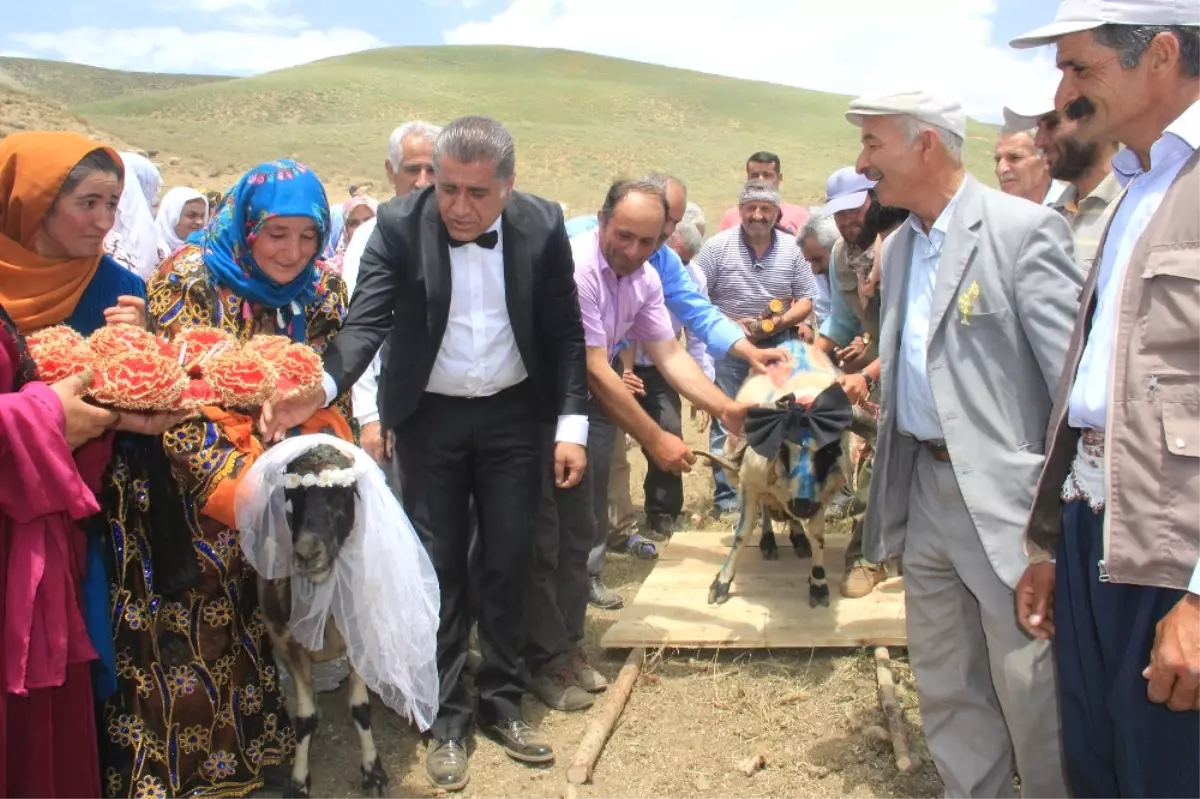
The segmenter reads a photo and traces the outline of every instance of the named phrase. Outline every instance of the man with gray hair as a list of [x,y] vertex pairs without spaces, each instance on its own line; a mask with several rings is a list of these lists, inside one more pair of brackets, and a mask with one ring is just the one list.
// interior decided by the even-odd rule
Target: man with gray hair
[[[525,622],[524,602],[533,544],[532,529],[545,467],[561,489],[580,484],[586,465],[588,395],[584,342],[571,252],[558,203],[515,191],[515,146],[509,133],[494,119],[472,115],[451,122],[438,137],[434,152],[434,185],[380,207],[377,228],[366,245],[357,289],[343,327],[324,352],[324,385],[311,393],[263,408],[261,426],[267,441],[302,422],[358,379],[385,338],[390,341],[381,414],[383,427],[393,431],[403,504],[436,569],[441,595],[437,653],[441,700],[426,757],[427,776],[438,789],[459,790],[468,780],[468,736],[476,723],[516,761],[544,764],[555,756],[547,738],[528,724],[523,715]],[[479,590],[477,619],[483,659],[475,678],[478,709],[464,675],[472,613],[467,584],[474,579]],[[477,572],[469,564],[469,503],[473,498],[479,512]]]
[[1013,592],[1027,562],[1019,537],[1043,463],[1043,440],[1077,308],[1081,274],[1073,258],[1069,226],[1054,210],[987,188],[965,172],[962,160],[966,118],[959,104],[920,92],[852,100],[846,118],[860,128],[863,148],[855,167],[873,181],[881,204],[910,210],[909,218],[883,243],[878,436],[864,530],[864,554],[876,564],[903,555],[908,643],[928,745],[949,797],[1004,797],[1012,794],[1014,750],[1024,796],[1065,797],[1053,663],[1048,642],[1033,639],[1017,624]]
[[1050,205],[1061,192],[1061,187],[1052,181],[1048,162],[1044,151],[1035,145],[1036,127],[1017,128],[1007,124],[998,133],[994,150],[995,174],[1002,192],[1044,205]]
[[1025,628],[1044,641],[1053,636],[1060,683],[1064,751],[1070,787],[1074,796],[1200,796],[1200,542],[1197,414],[1200,395],[1200,256],[1197,205],[1200,189],[1200,18],[1196,2],[1071,0],[1062,4],[1053,22],[1011,42],[1016,48],[1053,44],[1062,76],[1054,104],[1077,125],[1077,136],[1086,141],[1118,141],[1126,146],[1110,163],[1123,191],[1104,231],[1097,261],[1085,285],[1046,442],[1046,463],[1024,534],[1031,562],[1018,587],[1018,615]]
[[[402,197],[431,184],[433,146],[442,127],[417,119],[398,126],[391,134],[385,166],[396,197]],[[360,446],[390,473],[392,463],[391,437],[381,429],[378,397],[382,364],[386,359],[386,342],[352,390],[353,411],[360,427]],[[357,282],[362,254],[376,226],[376,216],[361,225],[354,233],[344,255],[342,276],[347,286],[347,292],[352,298]],[[389,474],[395,488],[394,474]]]
[[816,334],[824,320],[829,317],[831,290],[829,274],[831,252],[840,235],[832,214],[824,214],[821,206],[815,206],[808,209],[809,214],[808,218],[797,233],[796,240],[805,259],[809,264],[816,282],[818,294],[813,303],[813,311],[809,321],[800,324],[801,336],[810,341],[815,341]]

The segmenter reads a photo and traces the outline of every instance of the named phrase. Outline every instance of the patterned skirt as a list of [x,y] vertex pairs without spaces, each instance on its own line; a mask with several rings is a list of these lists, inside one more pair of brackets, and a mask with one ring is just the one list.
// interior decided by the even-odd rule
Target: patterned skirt
[[244,562],[235,531],[185,508],[200,573],[200,585],[169,597],[156,592],[150,545],[151,502],[148,482],[129,461],[116,458],[105,504],[114,561],[112,573],[112,618],[118,676],[118,691],[106,704],[100,726],[104,789],[107,797],[243,796],[264,785],[264,770],[290,760],[296,740],[280,699],[278,674],[258,601],[254,571]]

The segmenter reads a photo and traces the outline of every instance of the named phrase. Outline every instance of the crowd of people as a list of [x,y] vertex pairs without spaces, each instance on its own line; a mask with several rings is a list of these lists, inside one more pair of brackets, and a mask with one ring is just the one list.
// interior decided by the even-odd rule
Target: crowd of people
[[[998,192],[964,170],[965,118],[959,103],[924,92],[857,98],[847,107],[847,135],[861,139],[859,159],[828,176],[823,205],[804,208],[782,200],[782,159],[766,150],[748,156],[745,182],[713,234],[680,178],[660,172],[612,183],[593,214],[566,219],[561,204],[516,190],[516,143],[499,121],[480,116],[400,125],[388,141],[385,168],[395,196],[381,203],[352,187],[350,200],[333,208],[316,173],[294,159],[258,164],[218,198],[187,187],[164,188],[154,163],[67,132],[20,132],[0,141],[0,655],[0,796],[238,796],[283,783],[297,743],[250,567],[240,547],[236,502],[241,479],[262,452],[289,435],[320,432],[357,444],[381,466],[429,555],[441,590],[435,660],[441,695],[423,760],[435,789],[465,787],[476,729],[521,763],[552,762],[553,744],[523,713],[526,692],[558,712],[584,711],[609,684],[582,648],[589,606],[618,609],[625,600],[603,580],[608,552],[649,559],[681,528],[683,476],[696,462],[683,437],[683,398],[715,451],[741,430],[752,407],[734,398],[745,377],[790,359],[782,344],[798,339],[836,363],[844,396],[878,417],[877,439],[857,441],[847,487],[826,512],[854,519],[840,592],[848,602],[868,595],[895,569],[904,573],[909,650],[928,747],[949,796],[1009,797],[1018,774],[1023,796],[1200,796],[1200,247],[1200,19],[1172,3],[1066,0],[1054,22],[1013,41],[1014,47],[1054,46],[1063,78],[1055,96],[1034,107],[1009,107],[994,146]],[[201,412],[125,413],[87,401],[89,374],[44,384],[24,339],[59,323],[85,335],[120,322],[172,337],[210,325],[239,338],[281,334],[322,356],[322,386],[254,409],[205,406]],[[628,449],[638,444],[648,461],[641,512],[630,499]],[[714,471],[711,515],[740,512],[732,487]],[[789,531],[797,548],[807,544],[798,519]]]

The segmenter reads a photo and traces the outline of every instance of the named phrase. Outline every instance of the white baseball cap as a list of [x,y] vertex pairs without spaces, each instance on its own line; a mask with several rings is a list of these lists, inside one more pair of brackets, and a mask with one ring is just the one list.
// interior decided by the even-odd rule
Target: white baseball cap
[[860,208],[866,202],[869,190],[875,186],[875,182],[856,172],[855,168],[847,166],[834,172],[827,181],[825,204],[822,209],[823,215],[832,215],[838,212]]
[[966,116],[960,104],[956,101],[943,99],[922,91],[917,91],[874,97],[860,97],[852,100],[845,117],[852,124],[861,128],[864,116],[906,115],[955,134],[960,138],[965,138]]
[[1010,46],[1020,49],[1031,48],[1053,43],[1058,39],[1069,34],[1096,29],[1107,24],[1134,25],[1163,25],[1200,26],[1200,7],[1195,0],[1062,0],[1054,20],[1049,24],[1031,31],[1010,41]]
[[1023,104],[1015,108],[1007,106],[1003,108],[1004,127],[1006,131],[1031,130],[1037,127],[1040,120],[1047,115],[1053,114],[1057,111],[1052,100],[1041,104]]

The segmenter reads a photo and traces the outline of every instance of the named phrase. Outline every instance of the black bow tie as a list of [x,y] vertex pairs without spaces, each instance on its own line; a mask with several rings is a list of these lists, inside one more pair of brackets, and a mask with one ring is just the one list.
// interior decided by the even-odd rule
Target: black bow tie
[[452,238],[448,240],[451,248],[455,248],[463,246],[467,244],[473,243],[479,246],[490,250],[495,248],[498,242],[499,234],[495,229],[482,234],[470,241],[459,241]]
[[852,407],[839,383],[833,383],[818,395],[807,408],[795,401],[794,395],[789,394],[779,400],[775,408],[750,408],[743,430],[750,447],[762,457],[771,458],[778,454],[785,440],[798,445],[805,429],[811,433],[817,448],[823,447],[840,439],[842,432],[848,428],[853,419]]

